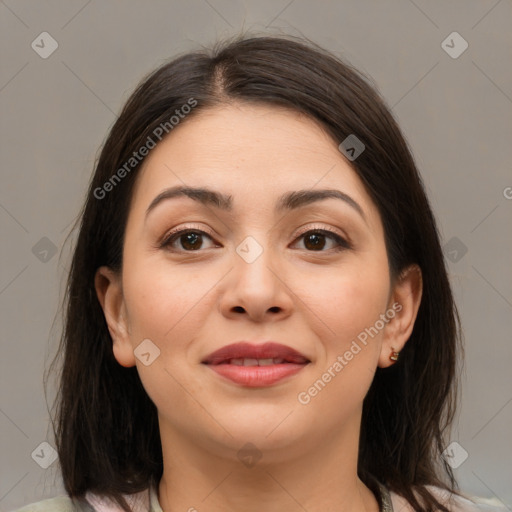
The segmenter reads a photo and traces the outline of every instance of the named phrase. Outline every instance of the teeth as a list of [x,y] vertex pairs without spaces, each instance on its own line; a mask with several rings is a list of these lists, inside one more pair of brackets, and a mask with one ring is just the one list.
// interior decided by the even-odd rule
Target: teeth
[[229,360],[229,364],[239,366],[267,366],[275,364],[281,364],[286,361],[282,358],[268,358],[264,359],[244,358],[237,358]]

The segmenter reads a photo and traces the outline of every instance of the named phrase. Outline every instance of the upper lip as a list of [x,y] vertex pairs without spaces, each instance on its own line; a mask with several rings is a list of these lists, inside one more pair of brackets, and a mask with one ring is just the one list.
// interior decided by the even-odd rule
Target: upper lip
[[307,357],[290,347],[274,342],[267,342],[260,344],[252,344],[248,342],[238,342],[223,347],[213,352],[204,359],[201,363],[208,364],[219,364],[234,359],[246,359],[244,358],[258,359],[283,358],[286,362],[302,364],[310,362]]

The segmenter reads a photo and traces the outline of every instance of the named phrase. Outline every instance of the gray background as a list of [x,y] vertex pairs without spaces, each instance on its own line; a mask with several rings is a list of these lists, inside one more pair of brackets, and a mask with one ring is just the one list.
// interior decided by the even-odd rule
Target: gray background
[[[142,76],[173,55],[248,29],[257,34],[302,34],[337,53],[373,77],[403,129],[413,151],[440,224],[450,274],[463,322],[466,340],[466,359],[460,415],[451,440],[458,442],[450,460],[458,465],[467,451],[468,457],[456,470],[462,490],[512,503],[512,449],[509,437],[512,423],[511,343],[512,273],[510,268],[512,191],[512,147],[511,0],[430,2],[421,0],[312,2],[303,0],[261,1],[215,0],[128,2],[90,0],[46,1],[7,0],[0,2],[1,66],[0,84],[1,134],[0,228],[2,237],[0,276],[1,338],[0,427],[0,511],[63,492],[56,462],[44,469],[38,464],[51,462],[51,449],[40,443],[54,445],[48,425],[48,412],[42,386],[43,372],[55,350],[61,322],[55,320],[70,252],[52,254],[52,247],[60,250],[81,205],[99,147],[121,106]],[[452,58],[441,45],[451,32],[457,31],[470,45],[458,58]],[[33,40],[47,52],[50,40],[37,37],[46,30],[58,43],[58,49],[45,60],[30,46]],[[447,40],[455,52],[462,42]]]

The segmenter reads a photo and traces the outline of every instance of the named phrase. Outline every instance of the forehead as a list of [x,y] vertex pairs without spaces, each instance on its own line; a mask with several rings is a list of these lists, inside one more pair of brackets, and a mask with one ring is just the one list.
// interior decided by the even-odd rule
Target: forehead
[[257,104],[230,104],[200,111],[180,125],[176,126],[147,156],[137,178],[132,202],[133,206],[147,207],[153,198],[165,188],[175,185],[200,185],[219,190],[234,196],[234,209],[244,206],[236,198],[241,194],[267,202],[289,190],[321,188],[336,188],[350,194],[357,201],[366,205],[366,210],[376,211],[358,175],[338,149],[338,145],[322,128],[319,123],[298,112],[279,107]]

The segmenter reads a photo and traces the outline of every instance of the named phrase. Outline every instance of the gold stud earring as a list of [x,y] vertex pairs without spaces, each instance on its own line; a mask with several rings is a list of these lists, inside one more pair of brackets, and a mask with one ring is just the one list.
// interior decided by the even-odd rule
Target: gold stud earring
[[393,351],[389,357],[391,361],[397,361],[399,356],[399,352],[394,351],[394,348]]

